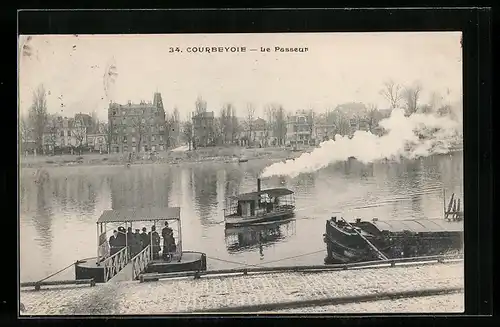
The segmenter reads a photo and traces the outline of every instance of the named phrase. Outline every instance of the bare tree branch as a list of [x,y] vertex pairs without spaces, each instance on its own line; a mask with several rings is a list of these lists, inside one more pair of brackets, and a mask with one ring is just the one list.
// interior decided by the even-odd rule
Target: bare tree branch
[[253,131],[255,116],[255,108],[252,103],[248,103],[247,106],[246,122],[247,126],[248,139],[254,141],[255,136],[253,135]]
[[389,80],[384,83],[384,86],[380,93],[389,103],[391,107],[391,109],[397,108],[401,99],[402,99],[402,89],[400,85],[395,83],[393,80]]
[[73,125],[72,134],[75,138],[77,142],[77,148],[81,148],[85,139],[87,131],[87,126],[86,128],[85,122],[82,116],[80,115],[76,115],[74,121]]
[[40,85],[34,93],[33,91],[33,101],[29,111],[29,116],[30,126],[32,127],[35,141],[38,150],[42,150],[43,146],[43,137],[44,131],[47,121],[48,116],[47,112],[46,97],[45,89],[43,85]]
[[419,83],[415,83],[413,86],[405,88],[403,94],[406,106],[406,111],[407,115],[410,115],[416,112],[418,107],[418,103],[420,95],[420,93],[422,89],[421,85]]
[[144,114],[142,114],[132,118],[132,126],[135,130],[135,134],[138,136],[137,141],[137,151],[141,153],[141,149],[142,141],[147,137],[147,133],[149,129],[149,126],[147,122],[146,123],[146,118]]
[[207,111],[207,102],[200,96],[199,96],[196,101],[195,104],[195,115],[198,115]]
[[55,149],[57,142],[58,137],[59,129],[58,121],[56,116],[53,116],[49,118],[46,126],[46,143],[50,145],[52,149],[52,153],[54,154],[55,153]]
[[193,139],[193,125],[192,123],[189,119],[185,122],[184,123],[182,129],[183,138],[186,143],[188,143],[189,150],[191,150],[192,143]]

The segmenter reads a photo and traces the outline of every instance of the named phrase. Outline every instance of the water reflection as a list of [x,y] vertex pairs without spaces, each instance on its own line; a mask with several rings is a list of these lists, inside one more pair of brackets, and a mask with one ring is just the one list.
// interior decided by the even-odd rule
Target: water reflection
[[134,166],[129,169],[123,169],[122,173],[118,175],[114,175],[107,181],[110,183],[112,203],[112,209],[131,208],[140,208],[153,206],[164,207],[168,206],[169,200],[169,196],[172,190],[172,175],[170,171],[165,169],[158,170],[153,167],[149,169],[144,169],[139,166]]
[[[417,160],[403,160],[399,162],[379,162],[372,164],[364,164],[354,160],[331,165],[315,173],[301,175],[293,179],[286,177],[274,177],[262,180],[262,188],[286,187],[294,191],[297,207],[295,220],[290,223],[258,230],[225,230],[223,215],[224,202],[229,196],[256,190],[256,177],[269,162],[265,160],[250,161],[244,164],[231,164],[209,163],[182,166],[154,165],[133,166],[129,169],[119,166],[73,167],[47,168],[49,177],[42,183],[36,183],[36,169],[22,169],[20,178],[21,280],[41,278],[79,258],[92,256],[95,252],[95,222],[103,210],[136,207],[159,206],[180,206],[183,225],[183,247],[187,250],[198,250],[206,252],[208,256],[225,260],[258,264],[262,255],[266,256],[266,262],[323,249],[322,235],[325,219],[340,212],[347,220],[356,217],[370,220],[375,217],[382,219],[437,218],[443,214],[443,186],[449,198],[452,192],[463,199],[463,160],[461,152]],[[322,262],[323,256],[318,258],[302,257],[294,260],[293,264],[315,264]],[[214,261],[207,262],[212,269],[225,268],[227,263]],[[301,227],[296,232],[295,223]]]
[[217,222],[217,219],[212,219],[213,214],[217,206],[217,170],[211,169],[208,167],[199,166],[192,170],[192,185],[194,192],[195,207],[201,219],[201,224],[206,226]]
[[269,246],[284,240],[289,237],[293,236],[296,232],[294,218],[286,221],[255,225],[251,226],[225,228],[225,235],[226,247],[229,253],[248,252],[254,252],[258,249],[261,259],[264,259],[264,249]]
[[35,185],[36,193],[36,197],[37,201],[36,212],[34,219],[34,226],[38,236],[36,240],[40,247],[46,250],[45,253],[50,253],[53,239],[52,232],[52,221],[53,217],[52,212],[52,208],[47,204],[50,200],[47,196],[46,192],[47,184],[44,183]]

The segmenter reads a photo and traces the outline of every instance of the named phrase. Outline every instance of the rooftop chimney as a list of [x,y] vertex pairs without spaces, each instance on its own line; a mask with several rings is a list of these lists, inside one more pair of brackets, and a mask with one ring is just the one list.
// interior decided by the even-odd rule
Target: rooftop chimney
[[259,177],[257,180],[257,192],[260,192],[261,190],[261,180]]

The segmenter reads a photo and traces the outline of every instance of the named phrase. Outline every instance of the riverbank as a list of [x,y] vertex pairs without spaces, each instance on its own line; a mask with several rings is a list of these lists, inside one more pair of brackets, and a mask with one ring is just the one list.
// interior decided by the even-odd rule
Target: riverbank
[[[294,151],[281,147],[259,148],[225,147],[213,147],[209,148],[202,148],[192,151],[168,151],[160,152],[154,156],[145,155],[137,156],[132,162],[133,165],[142,164],[170,164],[174,165],[188,163],[215,162],[238,163],[240,159],[252,160],[259,159],[282,160],[299,156],[304,151]],[[35,156],[24,156],[20,158],[20,168],[35,168],[69,166],[88,166],[111,165],[125,165],[128,161],[128,157],[123,154],[108,154],[90,153],[92,154],[75,155]]]
[[[244,313],[283,312],[305,313],[310,312],[354,312],[358,313],[421,312],[462,312],[464,308],[463,288],[464,282],[464,269],[463,262],[456,262],[382,268],[358,269],[337,271],[253,274],[243,275],[202,277],[198,279],[187,278],[162,280],[155,282],[140,283],[136,281],[101,284],[96,286],[60,287],[42,288],[41,292],[30,289],[21,289],[20,300],[25,309],[22,316],[39,315],[102,315],[200,313],[219,313],[230,312],[237,308]],[[328,303],[337,303],[334,307],[327,308]],[[429,303],[438,303],[441,305],[429,305]],[[450,297],[452,301],[442,300]]]

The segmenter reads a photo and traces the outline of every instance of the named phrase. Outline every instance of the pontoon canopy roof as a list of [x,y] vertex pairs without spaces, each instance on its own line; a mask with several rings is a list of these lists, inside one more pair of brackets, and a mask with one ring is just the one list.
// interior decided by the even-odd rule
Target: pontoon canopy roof
[[376,221],[370,222],[374,225],[381,231],[399,232],[408,231],[417,233],[428,232],[459,232],[463,231],[463,222],[448,222],[443,219],[415,219],[413,220],[396,220]]
[[235,196],[230,197],[231,199],[236,200],[240,200],[244,201],[255,200],[259,199],[260,195],[266,194],[271,197],[278,197],[293,194],[294,192],[288,189],[284,188],[276,188],[272,189],[266,189],[261,191],[242,194]]
[[98,223],[126,222],[141,221],[168,220],[180,220],[180,207],[166,207],[162,208],[156,207],[150,208],[123,209],[115,210],[105,210],[100,217],[97,222]]

